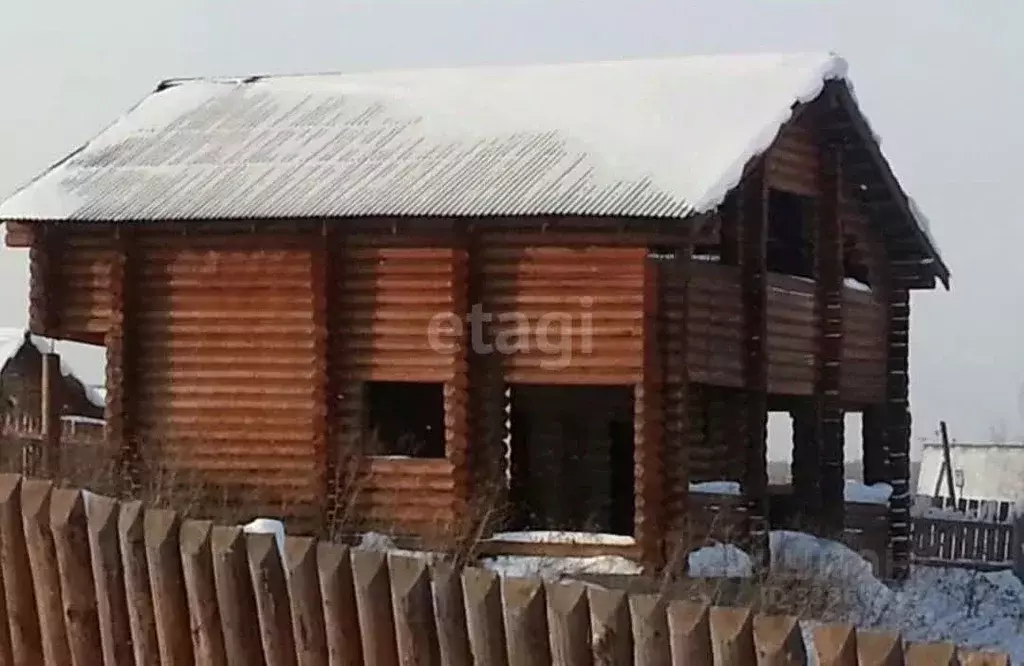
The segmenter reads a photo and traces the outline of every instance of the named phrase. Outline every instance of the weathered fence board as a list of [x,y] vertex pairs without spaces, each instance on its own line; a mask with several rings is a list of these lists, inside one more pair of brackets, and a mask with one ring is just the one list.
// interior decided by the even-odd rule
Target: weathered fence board
[[92,664],[171,664],[301,666],[376,664],[383,666],[497,664],[662,664],[791,666],[805,663],[811,651],[822,666],[940,665],[1009,666],[1008,655],[964,650],[950,644],[904,644],[898,633],[863,631],[842,624],[815,628],[812,646],[806,646],[795,618],[763,615],[743,607],[715,607],[571,582],[546,583],[538,579],[500,578],[490,571],[326,543],[307,538],[287,538],[283,554],[273,534],[245,534],[241,528],[217,526],[205,521],[184,521],[175,513],[70,490],[54,490],[50,483],[0,475],[0,606],[8,610],[9,638],[0,637],[0,663],[73,665]]

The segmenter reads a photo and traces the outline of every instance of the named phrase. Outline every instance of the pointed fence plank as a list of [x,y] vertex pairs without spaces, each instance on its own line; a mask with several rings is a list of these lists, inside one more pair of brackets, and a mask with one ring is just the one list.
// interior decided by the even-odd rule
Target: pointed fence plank
[[145,545],[150,584],[152,591],[154,616],[156,623],[160,662],[164,666],[170,666],[194,662],[188,606],[181,561],[179,540],[180,518],[174,511],[150,509],[145,511],[143,520]]
[[183,573],[191,623],[195,664],[207,666],[223,666],[227,664],[224,640],[216,594],[211,545],[212,522],[187,520],[180,527],[180,547]]
[[23,524],[35,595],[38,606],[39,622],[45,663],[49,666],[66,666],[72,663],[64,621],[64,610],[54,543],[49,518],[52,485],[49,481],[27,480],[22,483],[21,503]]
[[316,551],[325,626],[329,663],[333,666],[359,666],[363,665],[362,650],[362,642],[356,604],[350,552],[346,546],[329,543],[318,543]]
[[712,642],[716,666],[744,666],[755,663],[756,657],[753,632],[753,612],[748,608],[713,607],[710,611],[710,625]]
[[856,630],[850,625],[825,625],[817,627],[813,630],[813,639],[819,666],[858,666]]
[[234,666],[263,663],[263,654],[259,632],[259,622],[248,564],[246,545],[241,527],[214,526],[211,533],[211,545],[216,593],[225,643],[225,651],[228,663]]
[[397,645],[399,658],[402,664],[415,664],[425,666],[441,666],[440,652],[430,579],[425,561],[421,558],[401,556],[390,556],[388,563],[390,575],[392,602],[394,610]]
[[624,591],[600,588],[592,586],[587,590],[591,624],[591,644],[595,665],[604,666],[633,663],[633,641],[630,610],[627,595]]
[[634,661],[637,666],[666,666],[671,663],[671,650],[668,633],[666,601],[658,595],[650,594],[638,594],[629,596],[629,604],[634,645]]
[[903,643],[898,633],[890,632],[866,631],[857,631],[857,646],[858,658],[861,664],[870,664],[874,666],[904,666],[904,652]]
[[505,634],[500,582],[499,577],[493,572],[479,567],[464,570],[462,580],[465,599],[468,635],[474,663],[501,666],[507,666],[508,660],[505,644]]
[[261,639],[267,666],[296,666],[296,652],[290,613],[290,605],[285,602],[288,593],[281,553],[275,535],[267,533],[251,533],[246,535],[249,564],[261,633]]
[[31,571],[22,517],[21,500],[22,476],[3,473],[0,477],[0,563],[4,585],[3,593],[6,605],[13,665],[18,666],[34,666],[43,663],[44,658],[38,618],[33,580],[32,575],[25,573]]
[[759,666],[804,666],[807,662],[807,655],[798,619],[794,617],[759,615],[753,617],[753,637]]
[[543,584],[539,579],[502,578],[501,582],[508,660],[509,666],[526,666],[551,663],[551,657],[547,619],[547,610]]
[[94,582],[87,519],[82,491],[71,489],[59,489],[52,492],[50,507],[50,519],[62,593],[64,621],[72,662],[77,665],[96,663],[97,657],[102,657],[103,649],[100,631],[96,589]]
[[122,502],[118,519],[118,530],[124,576],[125,594],[128,601],[128,617],[132,640],[132,646],[137,666],[159,664],[159,651],[152,597],[152,590],[149,583],[148,560],[145,547],[144,528],[144,513],[141,501]]
[[548,602],[548,623],[550,630],[551,651],[552,661],[556,666],[589,666],[593,661],[593,653],[591,645],[591,632],[590,613],[586,588],[583,584],[576,582],[559,582],[545,584],[545,592]]
[[677,601],[669,604],[667,608],[667,615],[673,663],[681,663],[694,666],[712,666],[712,648],[710,630],[709,607],[698,603]]
[[398,658],[394,619],[391,600],[389,574],[387,564],[386,553],[374,550],[357,549],[350,552],[352,563],[354,586],[359,618],[364,663],[368,666],[390,666],[399,663]]
[[123,567],[118,532],[118,520],[121,504],[113,498],[91,494],[86,504],[89,544],[92,555],[92,569],[97,598],[97,608],[104,663],[108,666],[130,665],[134,663],[134,658]]
[[313,538],[288,536],[285,543],[285,564],[287,571],[288,596],[291,606],[291,619],[298,666],[328,666],[328,654],[323,605],[317,570],[316,542]]
[[448,562],[434,563],[432,568],[433,594],[441,662],[447,666],[470,666],[473,662],[469,641],[462,580],[461,569]]
[[908,666],[958,666],[956,645],[949,643],[911,643],[905,647],[905,661]]
[[982,651],[960,650],[958,654],[961,666],[1011,666],[1009,656],[1004,653],[998,653]]

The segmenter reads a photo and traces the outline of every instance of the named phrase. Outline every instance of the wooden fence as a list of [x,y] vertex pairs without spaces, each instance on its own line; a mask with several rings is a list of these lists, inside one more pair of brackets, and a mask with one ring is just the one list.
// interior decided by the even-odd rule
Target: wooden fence
[[[455,570],[449,564],[320,542],[307,537],[287,538],[281,551],[272,534],[246,534],[239,528],[181,519],[174,511],[153,509],[14,475],[0,475],[0,663],[30,666],[252,664],[308,666],[334,664],[406,665],[665,664],[774,665],[805,664],[807,657],[797,619],[759,615],[746,608],[707,607],[651,595],[635,595],[576,582],[545,583],[539,580],[503,578],[479,567]],[[874,665],[1009,664],[1007,655],[963,651],[950,644],[904,644],[896,633],[862,631],[838,624],[815,629],[813,643],[821,665]]]
[[1024,524],[1019,520],[1015,523],[997,523],[963,520],[914,517],[913,522],[913,552],[916,563],[934,566],[953,566],[981,570],[1015,569],[1020,574],[1024,572],[1019,570],[1021,557],[1015,557],[1024,545],[1021,540],[1024,535]]

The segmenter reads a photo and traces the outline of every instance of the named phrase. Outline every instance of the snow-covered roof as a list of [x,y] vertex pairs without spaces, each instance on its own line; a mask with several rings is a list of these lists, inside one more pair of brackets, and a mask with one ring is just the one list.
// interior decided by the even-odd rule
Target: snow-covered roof
[[826,80],[845,77],[846,61],[829,53],[709,56],[612,62],[236,79],[201,79],[168,82],[80,150],[0,206],[1,219],[152,219],[431,214],[498,214],[563,213],[680,216],[714,207],[737,182],[747,161],[770,144],[796,103],[816,98]]
[[[31,344],[42,354],[49,353],[53,348],[53,341],[45,337],[33,334],[22,328],[0,327],[0,372],[7,364],[27,344]],[[88,383],[80,374],[76,372],[63,356],[61,356],[61,372],[64,377],[72,378],[83,386],[86,399],[93,405],[102,409],[105,405],[104,396]]]

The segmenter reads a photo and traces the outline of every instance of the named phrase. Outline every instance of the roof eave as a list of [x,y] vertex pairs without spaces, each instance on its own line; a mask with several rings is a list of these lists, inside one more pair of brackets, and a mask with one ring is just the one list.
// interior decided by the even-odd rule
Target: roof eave
[[927,233],[921,228],[913,211],[907,195],[894,174],[862,112],[852,94],[847,82],[842,80],[836,88],[837,97],[847,113],[853,128],[867,149],[885,185],[891,193],[893,202],[899,207],[901,213],[907,220],[917,240],[932,261],[931,274],[940,280],[947,292],[950,288],[950,271]]

